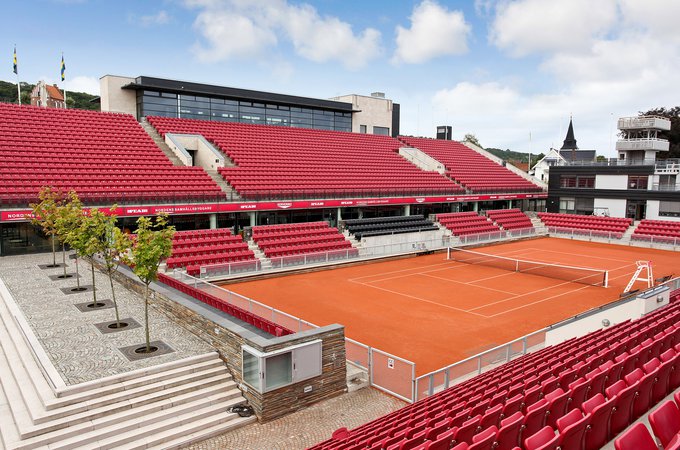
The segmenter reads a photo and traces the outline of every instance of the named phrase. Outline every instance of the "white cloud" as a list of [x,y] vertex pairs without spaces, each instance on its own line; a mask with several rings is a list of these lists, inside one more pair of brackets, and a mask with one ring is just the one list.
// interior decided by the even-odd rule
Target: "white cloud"
[[77,76],[73,78],[65,80],[63,83],[67,90],[73,92],[84,92],[95,95],[99,95],[100,91],[100,83],[98,78],[87,76]]
[[470,25],[466,23],[463,13],[459,11],[450,11],[431,0],[425,0],[415,7],[410,17],[411,27],[407,29],[401,26],[396,27],[396,41],[397,47],[392,61],[396,63],[402,62],[413,64],[422,63],[437,57],[447,55],[459,55],[467,52],[467,38],[471,29]]
[[185,0],[187,6],[201,9],[194,23],[194,28],[205,40],[193,48],[201,61],[212,62],[226,60],[237,57],[244,58],[261,58],[265,55],[269,56],[268,51],[284,40],[289,42],[299,56],[315,62],[337,61],[349,69],[361,68],[380,53],[380,33],[372,28],[367,28],[358,34],[354,33],[350,24],[332,16],[321,16],[313,6],[306,4],[294,5],[285,0],[255,0],[251,1],[237,0]]
[[136,23],[144,27],[159,25],[164,25],[169,23],[171,19],[170,15],[166,11],[161,10],[154,14],[138,16],[132,15],[128,18],[131,23]]
[[530,54],[557,51],[578,51],[587,50],[595,39],[603,37],[617,21],[617,7],[616,0],[575,0],[563,1],[523,0],[511,1],[505,0],[496,5],[496,14],[490,29],[489,38],[492,43],[512,56],[518,57]]

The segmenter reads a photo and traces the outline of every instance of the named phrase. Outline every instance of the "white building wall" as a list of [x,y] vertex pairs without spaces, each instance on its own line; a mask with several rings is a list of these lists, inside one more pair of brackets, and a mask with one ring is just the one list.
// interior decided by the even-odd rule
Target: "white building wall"
[[101,111],[109,112],[117,112],[130,114],[136,117],[136,91],[132,90],[127,90],[121,89],[122,86],[134,82],[134,78],[110,75],[106,75],[100,78],[100,89]]
[[680,217],[661,216],[659,215],[660,205],[660,200],[647,200],[646,207],[646,219],[657,220],[673,221],[680,222]]
[[595,181],[595,189],[616,189],[623,190],[627,189],[628,177],[627,175],[603,175],[597,174]]
[[378,97],[366,96],[352,94],[332,98],[332,100],[352,103],[354,110],[359,110],[352,114],[352,132],[359,133],[361,125],[365,125],[367,134],[373,134],[373,126],[389,128],[389,136],[392,132],[392,116],[393,104],[392,100]]
[[626,199],[611,199],[595,198],[594,201],[594,205],[593,205],[596,210],[599,208],[607,208],[609,212],[609,217],[615,217],[624,218],[626,215]]

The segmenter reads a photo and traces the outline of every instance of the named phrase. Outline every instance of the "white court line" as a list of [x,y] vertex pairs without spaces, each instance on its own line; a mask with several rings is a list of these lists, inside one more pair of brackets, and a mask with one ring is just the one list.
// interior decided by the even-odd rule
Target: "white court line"
[[[619,262],[628,262],[628,260],[624,260],[611,258],[601,257],[588,255],[571,253],[567,252],[563,252],[547,249],[549,250],[542,250],[543,252],[560,254],[564,254],[578,256],[586,258],[598,259]],[[612,245],[614,244],[610,244],[608,245]]]
[[[472,284],[476,281],[467,282],[459,281],[436,276],[427,274],[421,274],[424,276],[453,283],[466,285],[474,287],[498,292],[503,293],[507,295],[520,295],[515,293],[497,289],[485,286],[480,286]],[[466,310],[469,311],[471,310]]]
[[394,294],[414,299],[423,302],[432,304],[460,312],[471,314],[479,317],[488,318],[488,316],[458,308],[448,305],[425,299],[396,291],[364,283],[359,282],[355,282],[355,283],[371,288],[382,290]]
[[[577,292],[588,288],[593,286],[586,286],[567,292],[549,297],[530,303],[506,310],[502,312],[491,315],[485,317],[491,318],[511,312],[520,309],[537,304],[559,297]],[[625,274],[617,277],[610,278],[615,279],[624,277],[630,274]]]

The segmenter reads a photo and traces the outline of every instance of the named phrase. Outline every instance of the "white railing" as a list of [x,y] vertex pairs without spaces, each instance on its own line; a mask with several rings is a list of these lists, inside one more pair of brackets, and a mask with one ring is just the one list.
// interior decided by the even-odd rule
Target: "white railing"
[[548,328],[545,328],[493,348],[424,375],[417,377],[415,384],[416,401],[423,399],[464,381],[529,353],[543,348],[545,343],[545,335]]
[[508,240],[536,235],[536,229],[532,227],[528,228],[516,229],[506,231],[502,230],[491,232],[472,234],[458,236],[461,245],[467,245],[485,242]]
[[551,227],[547,227],[548,234],[552,235],[554,234],[571,237],[577,239],[593,239],[620,240],[623,236],[624,232],[614,232],[593,230],[562,227]]
[[645,235],[635,234],[631,236],[631,245],[635,245],[646,244],[653,248],[662,248],[666,249],[671,246],[675,251],[680,245],[680,237],[671,237],[651,236]]

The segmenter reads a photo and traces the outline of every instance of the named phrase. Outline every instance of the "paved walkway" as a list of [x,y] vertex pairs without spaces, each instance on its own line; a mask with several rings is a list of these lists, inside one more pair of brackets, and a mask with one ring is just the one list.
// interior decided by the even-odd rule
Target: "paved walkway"
[[[125,358],[117,348],[144,343],[144,302],[142,298],[114,281],[121,319],[132,317],[143,327],[109,334],[102,334],[93,324],[115,320],[113,308],[82,313],[73,304],[92,301],[92,291],[66,294],[59,289],[76,286],[75,278],[51,280],[49,276],[63,274],[63,268],[40,269],[39,265],[52,263],[51,252],[35,255],[0,257],[0,274],[55,367],[67,385],[75,384],[212,351],[210,346],[150,307],[151,340],[162,340],[176,351],[172,353],[132,362]],[[111,299],[111,291],[107,275],[95,270],[97,299]],[[81,260],[79,264],[81,285],[91,285],[90,264]],[[74,260],[67,260],[69,274],[75,271]],[[57,262],[61,261],[60,253]]]
[[263,424],[255,424],[234,430],[226,434],[189,446],[188,450],[301,450],[330,438],[333,431],[343,426],[351,429],[405,406],[407,404],[372,388],[366,388],[322,402],[282,418]]

